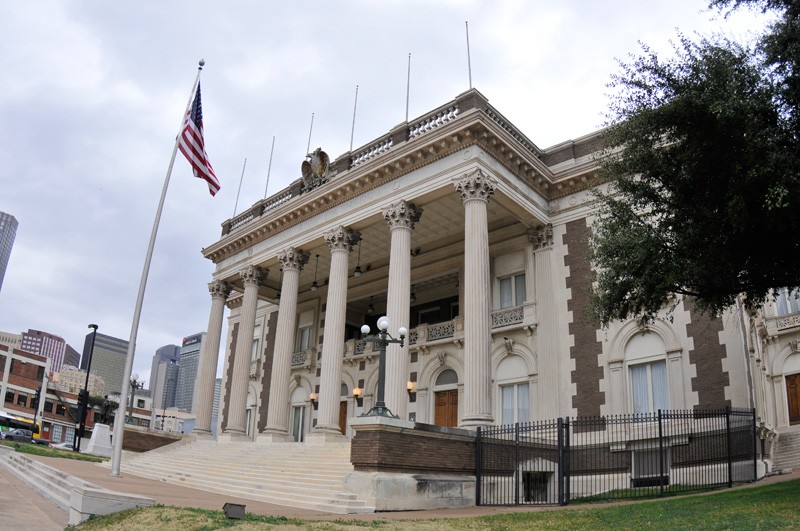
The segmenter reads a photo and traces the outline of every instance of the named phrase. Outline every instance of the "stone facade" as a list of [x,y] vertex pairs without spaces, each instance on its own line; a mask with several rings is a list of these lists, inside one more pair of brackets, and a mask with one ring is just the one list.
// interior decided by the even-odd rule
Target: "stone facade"
[[[332,162],[327,180],[309,189],[299,181],[224,223],[221,238],[203,249],[204,256],[216,264],[212,281],[231,287],[224,300],[229,311],[227,334],[209,328],[209,342],[226,344],[222,394],[221,432],[224,436],[269,441],[353,437],[353,420],[376,404],[380,352],[372,343],[361,342],[359,328],[366,323],[375,333],[378,316],[388,315],[393,338],[401,326],[409,329],[402,346],[394,343],[386,351],[385,404],[400,420],[471,430],[478,426],[551,419],[562,416],[623,414],[657,409],[756,408],[768,429],[789,425],[785,375],[800,373],[798,342],[783,341],[800,329],[800,320],[774,316],[770,307],[758,315],[744,315],[737,309],[716,318],[697,313],[689,301],[676,300],[674,311],[642,329],[634,319],[602,328],[587,318],[591,274],[587,243],[593,218],[590,190],[598,185],[596,156],[603,147],[601,131],[542,150],[494,109],[478,91],[472,89],[443,106]],[[396,444],[391,435],[365,434],[359,444]],[[213,389],[213,378],[207,374],[197,385]],[[212,308],[212,322],[218,321],[221,310]],[[422,436],[420,452],[428,451]]]

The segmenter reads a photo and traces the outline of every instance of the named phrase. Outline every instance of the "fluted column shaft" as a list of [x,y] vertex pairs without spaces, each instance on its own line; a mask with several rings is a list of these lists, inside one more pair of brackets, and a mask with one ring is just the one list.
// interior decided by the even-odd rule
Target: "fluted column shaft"
[[197,390],[194,411],[196,415],[196,422],[195,431],[201,434],[211,434],[211,423],[216,374],[225,305],[225,301],[230,291],[228,284],[219,280],[208,284],[212,300],[206,339],[201,354],[197,380],[195,385]]
[[228,415],[228,422],[224,433],[234,435],[246,435],[246,411],[249,380],[249,371],[256,312],[258,299],[258,287],[262,277],[262,270],[253,266],[249,266],[240,273],[244,286],[244,293],[235,353],[234,354],[232,379]]
[[360,238],[360,234],[342,226],[323,235],[331,250],[331,259],[326,307],[322,356],[317,424],[314,431],[334,435],[340,435],[338,420],[340,397],[341,375],[346,318],[348,267],[349,254],[353,246]]
[[308,254],[300,250],[290,248],[280,253],[278,258],[283,268],[283,275],[275,338],[266,428],[263,432],[279,436],[288,436],[289,402],[289,383],[291,375],[291,358],[293,353],[297,322],[297,306],[299,279],[300,272],[308,260]]
[[555,303],[555,281],[553,277],[553,242],[552,225],[548,224],[531,231],[528,236],[534,250],[534,278],[536,309],[538,323],[535,337],[536,345],[535,350],[538,357],[538,371],[540,380],[548,384],[540,387],[542,393],[537,399],[539,406],[539,418],[545,419],[554,418],[567,413],[559,410],[561,380],[559,362],[557,313]]
[[[420,219],[421,210],[404,200],[389,206],[383,213],[391,232],[391,243],[388,282],[386,315],[391,323],[389,333],[396,337],[399,326],[409,328],[410,320],[411,233],[416,222]],[[409,369],[408,341],[402,347],[396,343],[388,344],[386,351],[386,369],[384,399],[387,408],[402,419],[407,418],[408,400],[406,385]]]
[[465,249],[464,280],[465,285],[464,332],[464,401],[463,414],[460,425],[466,427],[492,424],[491,402],[490,325],[490,265],[487,209],[489,197],[494,192],[494,180],[479,169],[455,181],[456,188],[461,195],[465,211]]

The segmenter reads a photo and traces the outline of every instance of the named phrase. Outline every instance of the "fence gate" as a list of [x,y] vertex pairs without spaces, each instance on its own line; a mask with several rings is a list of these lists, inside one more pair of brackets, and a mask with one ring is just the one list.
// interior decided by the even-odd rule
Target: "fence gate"
[[478,429],[476,441],[476,504],[483,505],[565,504],[571,501],[654,497],[732,485],[735,482],[756,480],[756,438],[754,410],[727,409],[721,410],[660,411],[650,414],[567,418]]

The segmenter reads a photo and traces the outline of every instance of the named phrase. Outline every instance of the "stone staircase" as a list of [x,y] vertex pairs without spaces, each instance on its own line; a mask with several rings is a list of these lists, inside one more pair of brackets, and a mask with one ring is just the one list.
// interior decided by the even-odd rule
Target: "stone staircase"
[[773,470],[777,471],[794,468],[800,468],[800,430],[792,430],[779,433],[778,438],[773,447]]
[[247,441],[219,442],[209,439],[196,439],[189,442],[175,444],[126,458],[121,464],[121,472],[129,474],[154,479],[211,492],[287,506],[341,514],[370,513],[375,511],[356,495],[347,491],[345,485],[347,479],[354,471],[350,459],[350,443],[328,443],[316,445],[301,443],[278,443],[264,444]]

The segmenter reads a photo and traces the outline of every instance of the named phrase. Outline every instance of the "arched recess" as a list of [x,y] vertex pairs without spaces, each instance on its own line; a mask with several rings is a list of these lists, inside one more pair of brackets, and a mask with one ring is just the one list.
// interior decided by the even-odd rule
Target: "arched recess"
[[775,357],[772,367],[772,377],[777,415],[776,426],[787,426],[800,423],[800,343],[791,340]]
[[291,380],[289,388],[289,399],[286,405],[289,409],[289,424],[288,428],[289,434],[297,442],[302,442],[310,430],[312,410],[310,399],[310,394],[313,388],[311,381],[307,377],[298,375]]
[[246,422],[246,432],[248,437],[253,438],[257,432],[258,406],[260,387],[256,385],[256,382],[252,381],[248,383],[248,391],[246,403],[246,414],[245,418]]
[[[492,387],[494,410],[494,417],[498,424],[512,424],[518,422],[527,422],[540,418],[535,403],[540,403],[537,368],[537,360],[532,351],[525,346],[515,344],[509,353],[509,348],[502,346],[493,353],[492,362]],[[553,392],[552,388],[547,392]]]
[[662,321],[657,320],[642,328],[635,320],[628,320],[612,338],[607,367],[610,414],[622,414],[652,412],[658,409],[683,409],[687,407],[685,394],[686,378],[685,362],[681,345],[673,329]]

